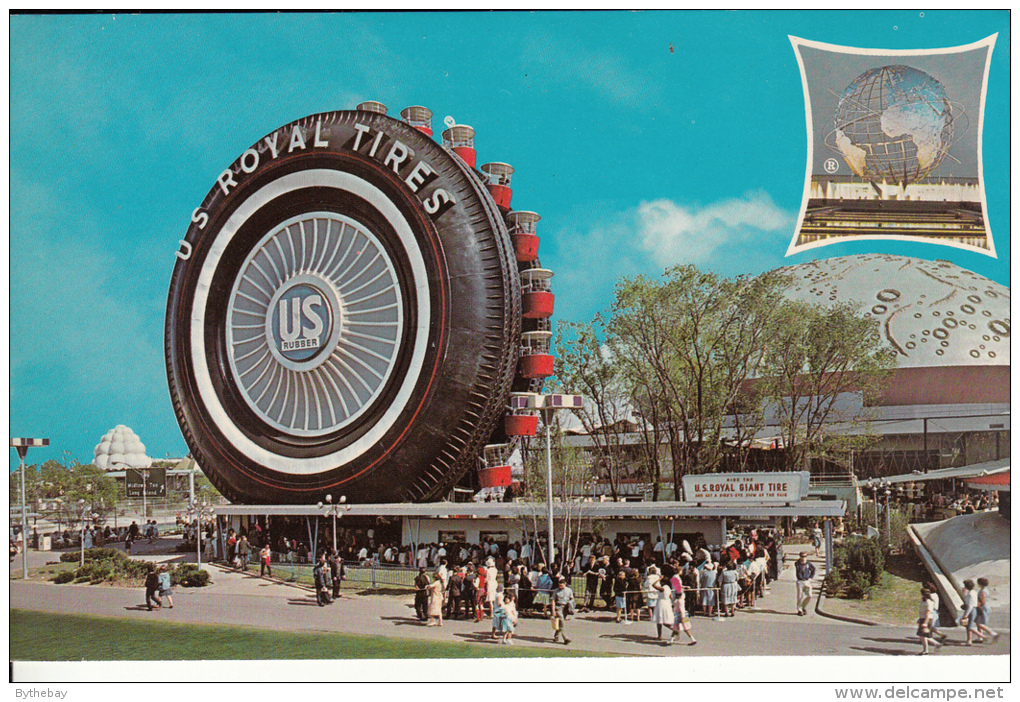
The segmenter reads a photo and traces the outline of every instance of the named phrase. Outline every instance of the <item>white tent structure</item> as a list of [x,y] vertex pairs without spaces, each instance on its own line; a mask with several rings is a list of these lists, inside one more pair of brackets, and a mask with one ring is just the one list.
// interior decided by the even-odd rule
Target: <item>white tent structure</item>
[[151,467],[153,459],[145,455],[146,449],[137,436],[130,428],[123,425],[118,425],[113,429],[106,433],[94,450],[94,464],[101,469],[109,471],[127,468],[147,468]]

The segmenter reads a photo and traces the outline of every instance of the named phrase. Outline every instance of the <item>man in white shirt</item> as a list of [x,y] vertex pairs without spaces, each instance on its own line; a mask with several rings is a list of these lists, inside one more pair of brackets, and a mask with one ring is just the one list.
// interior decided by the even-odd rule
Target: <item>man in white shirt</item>
[[530,545],[526,540],[522,545],[521,552],[521,558],[525,564],[530,566],[532,553]]

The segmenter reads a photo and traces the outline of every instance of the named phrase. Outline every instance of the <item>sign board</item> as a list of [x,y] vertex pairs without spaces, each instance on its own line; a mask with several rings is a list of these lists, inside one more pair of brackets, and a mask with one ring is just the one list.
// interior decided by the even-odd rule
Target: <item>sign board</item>
[[682,478],[684,502],[725,504],[744,503],[765,504],[799,502],[807,496],[809,481],[809,472],[786,472],[782,473],[724,473],[697,475],[687,475]]
[[125,469],[125,496],[131,498],[143,497],[143,483],[145,497],[166,497],[166,468],[150,468],[148,469]]

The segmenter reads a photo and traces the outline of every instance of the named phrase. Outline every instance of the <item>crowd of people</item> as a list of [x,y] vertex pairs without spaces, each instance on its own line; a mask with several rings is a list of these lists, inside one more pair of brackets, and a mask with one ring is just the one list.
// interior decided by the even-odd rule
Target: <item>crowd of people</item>
[[[780,567],[781,543],[778,532],[750,529],[744,537],[713,550],[700,538],[693,547],[685,540],[652,546],[646,553],[642,545],[621,538],[615,543],[591,542],[580,556],[585,562],[546,565],[521,556],[516,543],[508,546],[505,555],[497,543],[480,564],[468,555],[466,563],[452,562],[440,543],[435,555],[438,561],[429,577],[431,546],[423,546],[416,555],[420,563],[414,583],[416,616],[428,626],[441,626],[444,619],[492,620],[492,635],[509,644],[519,617],[532,616],[551,620],[554,640],[567,644],[566,624],[573,614],[603,610],[615,615],[614,622],[629,625],[644,619],[655,624],[658,639],[670,645],[684,633],[690,646],[697,643],[691,628],[692,616],[733,617],[741,609],[754,607],[758,599],[767,595]],[[583,595],[576,599],[571,584],[574,577],[583,578]]]
[[936,521],[960,514],[971,514],[982,511],[998,508],[998,493],[994,491],[989,492],[981,491],[967,491],[953,492],[931,492],[924,501],[910,502],[902,506],[911,521]]
[[[144,538],[153,544],[160,534],[157,522],[153,520],[146,520],[144,527],[140,527],[134,520],[130,526],[115,527],[108,525],[103,526],[90,524],[86,524],[84,529],[72,529],[68,527],[40,535],[37,529],[33,528],[29,536],[29,548],[39,549],[42,538],[48,536],[50,540],[50,549],[60,549],[81,546],[84,540],[84,548],[103,547],[108,544],[124,542],[130,554],[130,544]],[[16,534],[12,526],[11,544],[20,548],[20,533]]]

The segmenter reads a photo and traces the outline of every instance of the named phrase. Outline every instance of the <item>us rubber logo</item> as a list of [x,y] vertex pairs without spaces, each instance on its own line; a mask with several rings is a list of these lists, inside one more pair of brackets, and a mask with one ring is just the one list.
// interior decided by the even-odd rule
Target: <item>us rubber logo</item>
[[322,291],[307,283],[300,283],[286,289],[279,299],[276,306],[270,310],[272,337],[282,355],[291,361],[304,361],[315,355],[317,351],[323,347],[330,334],[333,315],[326,302],[326,296]]

